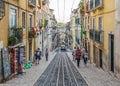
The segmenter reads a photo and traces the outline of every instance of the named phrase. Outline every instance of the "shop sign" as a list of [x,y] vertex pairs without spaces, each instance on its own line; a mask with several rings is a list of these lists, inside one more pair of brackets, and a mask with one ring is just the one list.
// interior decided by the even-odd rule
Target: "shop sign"
[[10,71],[10,63],[8,57],[8,49],[6,48],[2,48],[2,68],[4,79],[5,79],[9,76],[11,72]]

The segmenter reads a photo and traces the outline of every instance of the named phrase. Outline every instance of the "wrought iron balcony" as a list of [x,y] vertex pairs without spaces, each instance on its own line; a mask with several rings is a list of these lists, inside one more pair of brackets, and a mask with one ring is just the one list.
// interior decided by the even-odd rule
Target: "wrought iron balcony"
[[36,0],[28,0],[28,5],[34,7],[36,7]]
[[90,39],[94,40],[94,29],[90,29],[89,33]]
[[8,38],[8,44],[9,46],[13,46],[17,44],[22,42],[23,38],[23,29],[21,28],[13,28],[12,33]]
[[0,0],[0,21],[5,15],[5,1],[4,0]]
[[22,42],[23,36],[23,29],[21,28],[17,28],[14,32],[15,37],[18,39],[18,43]]
[[96,42],[100,44],[103,44],[103,37],[104,39],[103,35],[104,37],[104,32],[101,30],[97,31],[99,30],[95,30],[93,29],[89,31],[90,39],[91,39]]
[[100,44],[103,44],[103,31],[101,30],[97,31],[95,31],[95,41]]
[[76,18],[75,21],[75,22],[77,25],[80,24],[80,18]]
[[33,32],[33,27],[29,27],[28,30],[28,38],[31,39],[35,37],[34,30]]

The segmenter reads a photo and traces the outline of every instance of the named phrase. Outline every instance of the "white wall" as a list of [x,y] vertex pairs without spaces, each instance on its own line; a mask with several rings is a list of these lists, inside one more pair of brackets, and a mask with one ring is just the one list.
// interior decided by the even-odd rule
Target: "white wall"
[[114,64],[115,62],[115,73],[120,79],[120,0],[116,0],[116,6],[115,4],[116,8],[115,21],[115,29],[114,34],[115,32],[115,40],[114,43],[115,41],[114,47],[114,51],[115,59]]

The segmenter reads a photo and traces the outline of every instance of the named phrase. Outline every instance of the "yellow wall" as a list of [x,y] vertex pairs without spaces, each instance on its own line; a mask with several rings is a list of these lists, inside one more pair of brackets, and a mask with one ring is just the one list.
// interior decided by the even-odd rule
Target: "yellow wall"
[[[113,33],[115,24],[114,21],[115,23],[115,0],[109,0],[111,1],[107,0],[103,0],[103,4],[104,4],[103,8],[99,9],[97,9],[91,12],[91,16],[93,19],[93,16],[96,20],[96,28],[94,29],[100,29],[98,27],[99,23],[98,19],[100,15],[101,16],[103,17],[103,26],[104,36],[104,40],[103,47],[98,47],[98,45],[96,45],[98,49],[99,48],[103,50],[103,55],[104,53],[103,58],[106,58],[106,64],[104,65],[108,65],[107,58],[105,57],[108,57],[108,50],[109,52],[108,47],[108,43],[109,45],[108,40],[108,34],[112,31]],[[89,51],[92,51],[91,54],[91,61],[93,62],[93,41],[91,41],[91,50]]]
[[[9,46],[8,45],[7,41],[8,43],[8,36],[9,30],[8,32],[9,28],[9,19],[10,15],[9,17],[10,6],[13,6],[18,9],[17,12],[18,13],[17,16],[17,23],[18,27],[21,27],[22,25],[22,12],[24,11],[26,14],[26,24],[25,28],[24,32],[25,30],[24,35],[24,39],[23,39],[26,46],[27,54],[26,52],[26,56],[27,58],[29,54],[28,51],[29,44],[28,41],[28,24],[29,26],[28,22],[29,23],[28,19],[29,17],[29,13],[33,14],[32,15],[32,19],[33,17],[32,22],[32,27],[36,26],[34,25],[35,23],[35,15],[33,13],[35,10],[35,8],[28,5],[28,0],[8,0],[6,1],[10,3],[11,4],[6,3],[6,8],[5,12],[6,10],[4,18],[0,21],[0,34],[1,32],[0,37],[0,41],[3,41],[3,47]],[[32,47],[32,57],[34,54],[34,50],[35,46],[34,45],[34,41],[31,42],[33,42]],[[22,9],[17,8],[19,7]]]
[[8,33],[9,19],[9,14],[8,16],[9,12],[8,5],[6,5],[6,10],[5,8],[6,12],[6,13],[2,20],[0,20],[0,41],[3,41],[3,47],[6,47],[7,45]]
[[112,1],[106,0],[102,0],[104,1],[104,5],[103,9],[100,9],[96,10],[92,13],[93,15],[92,16],[96,18],[96,29],[98,29],[98,22],[99,24],[98,20],[99,16],[103,16],[103,24],[104,38],[104,49],[107,55],[108,53],[108,34],[109,32],[114,30],[114,25],[115,11],[115,0],[110,0]]

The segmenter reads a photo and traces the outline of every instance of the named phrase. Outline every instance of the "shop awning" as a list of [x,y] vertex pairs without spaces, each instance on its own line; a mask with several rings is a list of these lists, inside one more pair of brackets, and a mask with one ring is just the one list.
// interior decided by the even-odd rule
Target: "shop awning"
[[13,48],[21,46],[26,46],[22,43],[18,43],[20,44],[17,44],[13,46],[8,46],[8,48]]

